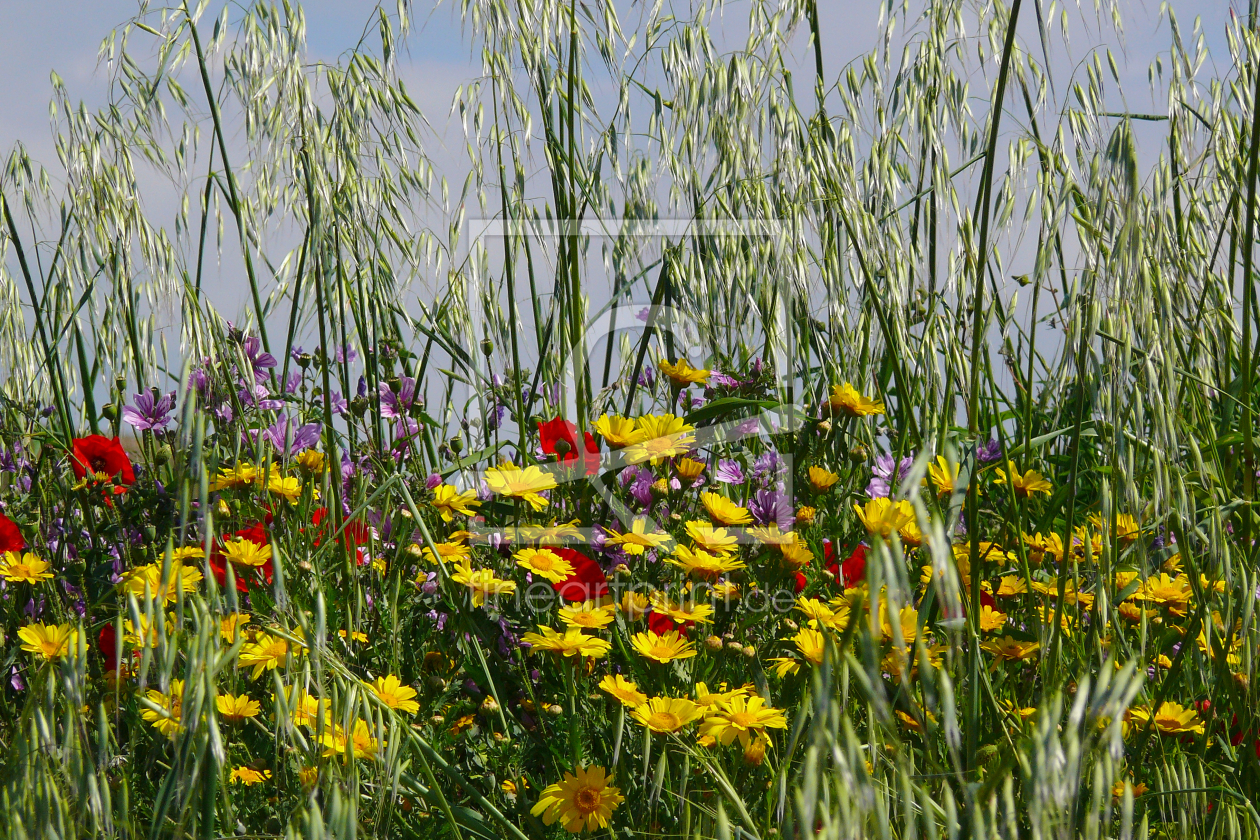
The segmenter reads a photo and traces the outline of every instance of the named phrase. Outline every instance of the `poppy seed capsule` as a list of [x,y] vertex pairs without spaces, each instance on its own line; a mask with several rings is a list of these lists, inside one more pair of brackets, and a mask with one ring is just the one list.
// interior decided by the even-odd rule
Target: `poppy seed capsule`
[[111,403],[107,403],[102,408],[102,416],[111,421],[115,420],[118,416],[119,411],[117,405]]
[[484,356],[488,357],[492,355],[494,351],[494,346],[493,341],[488,338],[486,338],[481,341],[481,349]]
[[561,458],[571,451],[571,445],[566,441],[562,439],[555,442],[554,447],[557,455]]

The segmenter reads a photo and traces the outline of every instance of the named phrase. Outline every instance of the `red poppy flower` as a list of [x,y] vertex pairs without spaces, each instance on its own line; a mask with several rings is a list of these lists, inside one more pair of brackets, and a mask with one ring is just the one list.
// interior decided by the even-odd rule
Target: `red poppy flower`
[[808,582],[806,577],[802,572],[798,571],[795,575],[795,581],[794,586],[796,595],[800,593],[806,588]]
[[91,435],[87,437],[74,439],[71,460],[71,465],[76,477],[81,480],[89,473],[106,475],[117,480],[120,484],[129,485],[133,483],[135,478],[131,462],[116,435],[112,440],[100,435]]
[[[272,558],[268,558],[263,565],[256,567],[237,567],[233,569],[235,577],[237,592],[248,593],[251,580],[257,582],[256,572],[261,572],[262,577],[269,586],[274,580],[274,567]],[[226,586],[226,571],[228,561],[223,551],[223,543],[219,542],[210,555],[210,565],[219,586]],[[234,537],[246,539],[261,547],[268,544],[266,528],[263,523],[256,523],[248,528],[235,532]]]
[[648,626],[651,631],[659,634],[663,634],[673,630],[678,629],[678,624],[668,616],[654,610],[648,614],[647,619]]
[[27,546],[18,526],[0,512],[0,553],[9,552],[20,552]]
[[582,602],[602,597],[608,593],[607,580],[600,566],[592,559],[572,549],[559,546],[550,546],[549,549],[571,564],[574,570],[573,574],[563,581],[553,584],[553,588],[564,600],[572,602]]
[[[351,520],[344,523],[342,532],[347,551],[355,551],[357,565],[364,565],[367,561],[365,554],[359,546],[367,544],[371,537],[371,528],[365,523],[358,520]],[[318,529],[312,541],[312,545],[316,547],[320,546],[324,537],[324,529],[320,526],[330,513],[326,507],[320,507],[312,513],[312,524]]]
[[102,658],[110,669],[117,661],[117,647],[116,628],[112,621],[102,627],[97,637],[97,646]]
[[834,545],[831,540],[824,540],[824,557],[827,563],[826,567],[843,587],[847,589],[855,587],[864,580],[865,574],[867,546],[859,543],[848,558],[842,564],[836,562]]
[[[548,454],[557,455],[557,442],[564,441],[568,448],[564,454],[558,456],[558,461],[566,462],[578,459],[577,430],[575,425],[563,418],[558,417],[553,420],[538,424],[543,451]],[[588,431],[585,435],[585,445],[583,454],[583,465],[586,475],[595,475],[599,466],[599,446]]]

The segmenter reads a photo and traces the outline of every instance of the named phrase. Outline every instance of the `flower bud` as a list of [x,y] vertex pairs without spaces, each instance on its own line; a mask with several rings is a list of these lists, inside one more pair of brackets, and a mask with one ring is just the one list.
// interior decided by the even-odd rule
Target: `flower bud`
[[491,356],[494,351],[494,345],[492,340],[488,338],[484,338],[480,344],[483,355],[487,357]]
[[488,717],[498,712],[500,708],[499,704],[492,695],[488,695],[484,699],[480,706],[479,711],[482,715]]
[[172,459],[172,449],[170,445],[164,443],[162,446],[158,447],[154,455],[155,464],[162,465],[167,464]]
[[722,650],[723,642],[721,638],[715,635],[711,635],[705,639],[705,645],[708,650],[715,652]]
[[751,659],[756,657],[756,648],[750,645],[749,645],[742,648],[742,652],[745,657]]
[[860,444],[857,444],[850,448],[848,455],[851,461],[858,463],[866,461],[869,456],[868,450]]
[[564,712],[564,708],[557,704],[551,704],[546,707],[547,715],[554,717],[560,717]]

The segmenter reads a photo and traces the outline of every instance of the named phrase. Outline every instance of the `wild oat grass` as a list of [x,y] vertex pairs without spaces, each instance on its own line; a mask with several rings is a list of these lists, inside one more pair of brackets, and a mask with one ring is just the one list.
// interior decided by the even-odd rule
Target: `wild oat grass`
[[[435,134],[398,74],[417,8],[377,8],[358,47],[335,64],[309,64],[298,5],[146,7],[102,44],[111,106],[90,113],[55,79],[56,166],[13,149],[0,180],[1,590],[0,808],[5,836],[558,837],[575,830],[611,837],[1256,837],[1260,746],[1256,716],[1256,192],[1260,143],[1260,44],[1254,12],[1232,19],[1222,77],[1206,76],[1202,34],[1162,10],[1172,39],[1149,74],[1159,113],[1118,109],[1120,68],[1105,48],[1060,73],[1075,12],[1023,1],[883,4],[875,50],[828,77],[816,1],[703,5],[467,1],[455,10],[484,72],[459,88],[450,111],[466,143],[467,177],[434,167]],[[243,316],[216,312],[205,292],[226,272],[248,289]],[[736,50],[713,33],[739,15],[747,22]],[[1121,33],[1118,5],[1089,16]],[[145,203],[177,196],[173,222]],[[815,77],[791,73],[802,48]]]

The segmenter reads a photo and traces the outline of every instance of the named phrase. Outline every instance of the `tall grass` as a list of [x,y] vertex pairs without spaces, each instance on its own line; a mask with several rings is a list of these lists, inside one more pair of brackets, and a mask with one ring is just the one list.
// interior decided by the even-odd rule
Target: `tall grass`
[[[1207,77],[1202,33],[1163,11],[1171,41],[1150,75],[1167,106],[1152,114],[1125,111],[1115,56],[1098,48],[1059,76],[1071,13],[1038,3],[883,3],[875,50],[828,77],[816,1],[694,5],[467,0],[455,10],[483,68],[453,99],[470,170],[457,184],[431,162],[434,133],[398,74],[417,8],[377,8],[358,47],[336,64],[308,64],[303,11],[295,5],[145,7],[101,46],[111,106],[89,113],[55,80],[56,169],[47,170],[16,147],[0,179],[0,369],[5,371],[0,444],[29,458],[29,471],[0,472],[0,498],[64,572],[42,595],[45,620],[83,622],[73,650],[56,664],[31,667],[13,638],[27,608],[20,585],[6,589],[4,664],[13,676],[0,717],[0,799],[6,836],[553,836],[528,809],[576,753],[614,767],[630,800],[616,836],[1029,837],[1260,837],[1256,707],[1255,217],[1260,143],[1260,41],[1253,13],[1230,24],[1228,75]],[[733,770],[683,739],[654,741],[601,705],[578,716],[575,683],[547,739],[524,732],[506,689],[528,684],[527,667],[495,651],[496,623],[476,609],[450,616],[458,679],[423,658],[435,640],[408,553],[442,541],[422,494],[430,473],[469,484],[499,459],[537,460],[536,420],[677,410],[677,396],[643,378],[655,360],[695,350],[695,363],[734,373],[766,361],[774,384],[750,399],[711,403],[693,418],[703,430],[773,408],[785,424],[756,443],[842,474],[819,535],[847,542],[874,454],[920,454],[898,489],[934,538],[913,566],[899,540],[871,547],[870,590],[906,604],[921,561],[934,566],[939,664],[919,632],[916,679],[887,676],[876,617],[836,638],[823,665],[774,694],[793,714],[766,768]],[[230,579],[162,603],[118,591],[107,570],[157,562],[169,575],[174,549],[229,533],[262,508],[211,492],[218,471],[266,452],[242,433],[258,418],[234,380],[251,365],[246,335],[277,358],[258,381],[297,422],[321,423],[321,449],[334,469],[305,489],[287,530],[274,529],[275,581],[248,604],[272,631],[308,649],[251,683],[218,622],[244,605]],[[958,520],[1011,550],[1019,577],[1034,580],[1025,533],[1058,534],[1066,546],[1088,514],[1100,517],[1098,553],[1058,564],[1056,600],[1093,586],[1093,606],[1077,604],[1038,630],[1043,655],[1019,677],[994,667],[980,643],[981,574],[966,589],[948,548]],[[106,507],[74,488],[64,460],[75,436],[121,432],[120,408],[148,388],[179,391],[175,432],[138,435],[132,457],[156,481]],[[1117,569],[1157,574],[1174,540],[1195,595],[1178,633],[1143,616],[1132,634],[1108,631],[1129,592],[1111,590]],[[294,690],[326,698],[342,728],[363,719],[382,748],[375,762],[323,760],[314,784],[302,777],[328,732],[290,724]],[[104,623],[158,628],[131,681],[109,679],[92,643]],[[993,472],[977,454],[992,437],[1015,463],[1059,478],[1045,503],[990,492]],[[304,522],[323,503],[333,535],[370,516],[386,571],[365,573],[342,538],[312,544]],[[409,674],[423,690],[429,722],[410,724],[362,687],[364,672]],[[1183,743],[1125,719],[1129,708],[1198,703],[1209,733]],[[829,386],[848,381],[888,404],[879,424],[820,423]],[[182,734],[167,742],[138,721],[175,679],[184,681]],[[464,678],[489,698],[476,744],[448,734]],[[214,695],[251,688],[270,722],[233,726],[215,712]],[[241,277],[249,298],[240,316],[215,311],[206,294],[225,273]],[[396,393],[417,381],[416,432],[380,415],[382,393]],[[919,483],[936,453],[962,467],[953,494],[934,499]],[[562,491],[587,526],[609,516],[596,486]],[[235,787],[227,773],[246,756],[274,771],[274,787]],[[717,26],[747,21],[743,48],[720,50]],[[154,218],[145,195],[177,197],[173,222]],[[470,237],[475,220],[504,222],[502,239]],[[791,58],[807,47],[815,78],[793,76]],[[1130,514],[1145,536],[1130,546],[1115,525]],[[761,656],[785,624],[749,632]],[[1011,717],[1010,700],[1037,706],[1027,725]],[[689,233],[652,233],[672,219],[694,223]],[[361,465],[356,479],[334,480],[342,460]],[[198,404],[211,393],[233,419]],[[616,219],[605,236],[577,232]],[[1118,36],[1120,8],[1103,8]],[[195,370],[211,384],[188,391]]]

